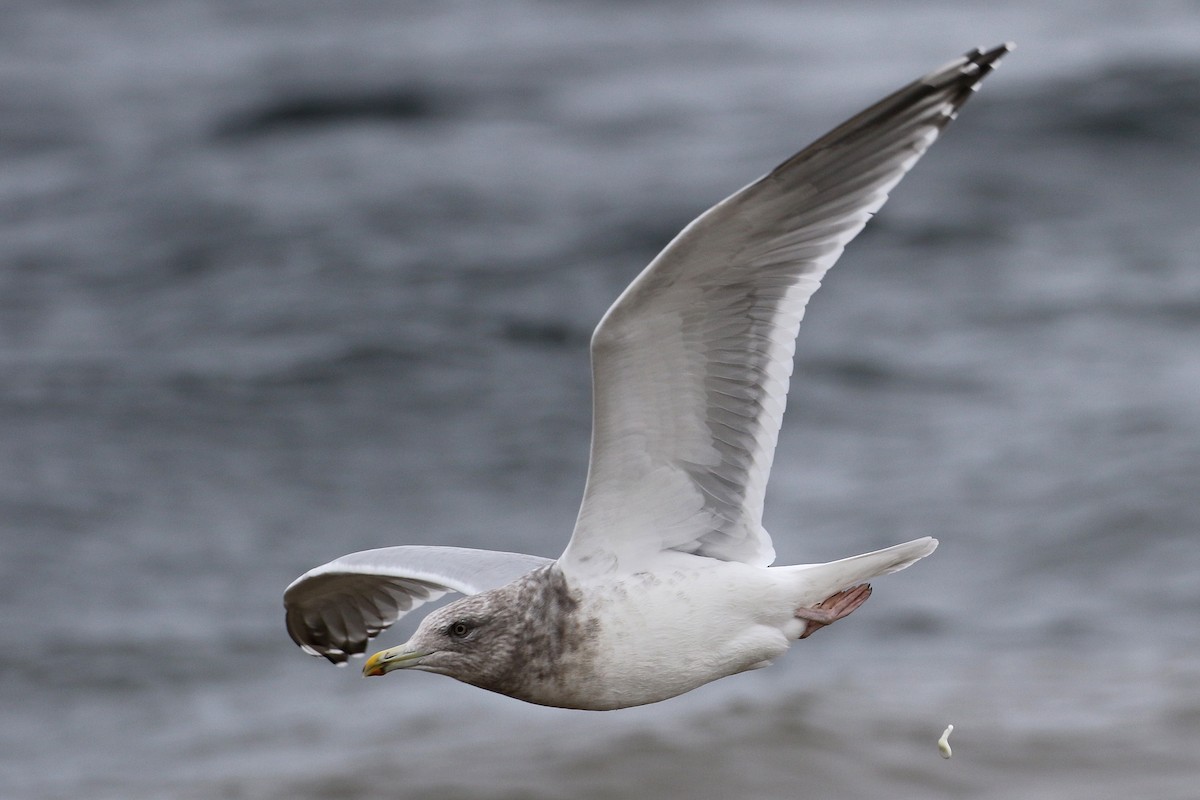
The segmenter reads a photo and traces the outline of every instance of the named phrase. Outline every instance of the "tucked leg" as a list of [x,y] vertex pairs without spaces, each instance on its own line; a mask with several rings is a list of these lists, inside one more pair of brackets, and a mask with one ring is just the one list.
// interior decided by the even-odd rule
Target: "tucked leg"
[[813,607],[802,607],[795,610],[795,616],[808,623],[800,638],[806,638],[822,628],[847,616],[859,607],[870,597],[872,590],[868,584],[861,584],[833,595]]

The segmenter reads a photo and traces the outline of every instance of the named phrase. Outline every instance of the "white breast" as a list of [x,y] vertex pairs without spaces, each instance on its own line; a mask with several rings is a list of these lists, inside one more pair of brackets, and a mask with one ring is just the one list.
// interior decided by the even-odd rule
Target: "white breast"
[[763,666],[786,651],[790,642],[785,631],[794,626],[792,603],[772,570],[675,553],[667,565],[633,575],[591,582],[580,588],[583,598],[581,611],[597,621],[595,658],[598,666],[591,678],[602,699],[600,707],[616,707],[654,702],[678,695],[722,677]]

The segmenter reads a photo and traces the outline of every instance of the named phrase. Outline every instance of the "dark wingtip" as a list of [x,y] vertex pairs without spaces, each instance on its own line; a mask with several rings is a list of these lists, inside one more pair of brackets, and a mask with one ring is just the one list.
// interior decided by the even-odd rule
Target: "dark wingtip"
[[966,58],[979,69],[976,84],[993,71],[1003,57],[1008,53],[1014,50],[1016,46],[1014,42],[1009,41],[987,50],[978,48],[966,54]]
[[978,48],[973,51],[974,58],[971,59],[982,64],[993,64],[1006,54],[1016,49],[1016,42],[1008,41],[994,47],[989,50],[985,50]]
[[990,75],[1003,57],[1015,48],[1015,42],[1005,42],[990,49],[976,48],[966,53],[959,59],[947,67],[957,68],[948,73],[944,69],[932,74],[939,78],[939,82],[944,80],[959,89],[951,102],[952,108],[945,116],[944,124],[955,118],[958,110],[978,89],[983,80]]

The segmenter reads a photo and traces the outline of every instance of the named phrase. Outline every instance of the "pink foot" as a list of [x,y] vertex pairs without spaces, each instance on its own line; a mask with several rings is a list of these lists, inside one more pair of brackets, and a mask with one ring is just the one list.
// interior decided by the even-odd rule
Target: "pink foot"
[[847,616],[859,607],[870,597],[872,590],[868,584],[861,584],[833,595],[813,607],[804,607],[795,609],[794,616],[807,622],[806,628],[799,638],[804,639],[822,628]]

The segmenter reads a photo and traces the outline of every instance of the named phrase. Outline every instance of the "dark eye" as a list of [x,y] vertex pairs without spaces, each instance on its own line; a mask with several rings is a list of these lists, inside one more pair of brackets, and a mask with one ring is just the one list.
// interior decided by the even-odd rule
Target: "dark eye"
[[451,636],[457,638],[465,638],[473,629],[472,625],[465,620],[459,620],[448,626],[447,633]]

